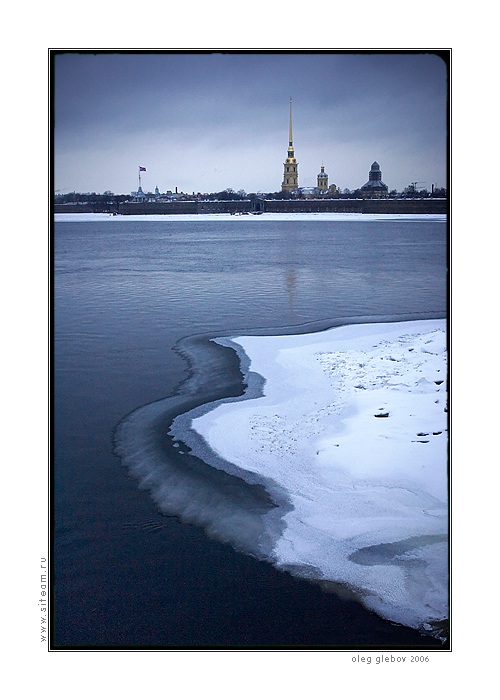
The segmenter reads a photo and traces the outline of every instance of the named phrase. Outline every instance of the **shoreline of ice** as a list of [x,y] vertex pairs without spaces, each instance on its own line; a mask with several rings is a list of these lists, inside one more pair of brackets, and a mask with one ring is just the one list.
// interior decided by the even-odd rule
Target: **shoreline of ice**
[[54,222],[115,221],[158,221],[169,222],[174,221],[178,222],[187,221],[214,221],[218,220],[235,222],[242,221],[318,220],[327,221],[369,221],[392,220],[446,221],[446,214],[367,214],[343,212],[293,213],[265,213],[258,215],[234,215],[226,213],[215,214],[155,214],[133,215],[114,215],[110,213],[54,213]]
[[233,344],[248,361],[241,371],[265,377],[262,395],[229,402],[222,401],[204,413],[183,417],[221,459],[276,484],[286,492],[294,508],[283,517],[285,528],[275,543],[271,557],[276,566],[310,577],[347,586],[371,609],[386,619],[427,632],[448,616],[448,556],[447,397],[446,322],[442,320],[351,325],[300,336],[243,336],[215,340],[221,344]]

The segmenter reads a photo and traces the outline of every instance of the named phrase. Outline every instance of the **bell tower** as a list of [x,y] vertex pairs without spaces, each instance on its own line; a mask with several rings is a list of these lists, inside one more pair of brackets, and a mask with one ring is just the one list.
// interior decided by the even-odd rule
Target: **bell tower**
[[324,166],[322,163],[321,167],[321,171],[318,175],[317,178],[317,189],[321,192],[326,191],[328,188],[328,176],[324,171]]
[[284,163],[284,173],[281,191],[290,191],[296,189],[298,186],[298,164],[294,154],[292,134],[292,98],[290,98],[290,114],[289,137],[289,142],[287,154],[287,157]]

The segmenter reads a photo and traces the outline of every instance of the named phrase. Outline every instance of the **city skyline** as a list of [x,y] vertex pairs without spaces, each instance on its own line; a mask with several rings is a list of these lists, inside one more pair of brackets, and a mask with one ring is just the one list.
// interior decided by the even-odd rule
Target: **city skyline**
[[175,52],[171,53],[104,52],[88,53],[65,52],[54,55],[54,188],[56,192],[113,192],[124,195],[137,189],[139,166],[147,168],[142,174],[143,191],[154,191],[215,192],[229,188],[251,192],[279,192],[288,145],[289,101],[293,97],[293,137],[299,172],[299,186],[314,187],[322,163],[332,185],[353,190],[365,184],[372,161],[378,161],[389,190],[401,191],[413,181],[427,188],[447,186],[447,66],[438,54],[425,52],[326,53],[322,52],[258,53]]

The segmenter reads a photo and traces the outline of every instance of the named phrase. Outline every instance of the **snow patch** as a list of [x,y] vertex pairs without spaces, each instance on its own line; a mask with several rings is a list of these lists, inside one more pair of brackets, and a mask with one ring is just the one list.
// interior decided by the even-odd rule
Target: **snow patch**
[[279,221],[294,220],[298,221],[309,220],[336,221],[369,221],[392,220],[446,221],[446,215],[442,214],[383,214],[339,213],[265,213],[258,215],[251,215],[242,216],[227,214],[182,214],[114,215],[110,213],[54,213],[54,222],[107,221],[121,222],[128,221],[159,221],[167,223],[171,222],[194,221],[214,221],[221,220],[234,222],[249,221]]

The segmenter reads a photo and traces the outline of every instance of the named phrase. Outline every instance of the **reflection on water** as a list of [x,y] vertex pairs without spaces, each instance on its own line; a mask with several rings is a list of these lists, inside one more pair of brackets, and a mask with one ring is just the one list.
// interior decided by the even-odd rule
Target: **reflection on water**
[[289,303],[289,310],[292,316],[294,311],[294,295],[296,290],[297,282],[297,273],[295,269],[289,268],[286,272],[286,287],[288,295]]

